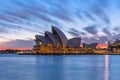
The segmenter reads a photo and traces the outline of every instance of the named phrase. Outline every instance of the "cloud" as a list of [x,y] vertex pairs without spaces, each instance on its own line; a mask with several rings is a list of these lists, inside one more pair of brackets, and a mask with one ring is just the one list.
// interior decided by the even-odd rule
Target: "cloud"
[[[48,19],[48,15],[51,16],[55,17],[64,21],[72,21],[73,23],[73,19],[71,19],[71,18],[68,11],[64,8],[66,7],[62,7],[61,5],[58,5],[58,3],[54,4],[47,1],[46,3],[51,3],[49,4],[44,4],[45,1],[41,2],[37,1],[39,2],[39,4],[35,3],[34,4],[34,0],[33,2],[32,0],[30,5],[19,2],[15,3],[17,5],[20,7],[23,7],[23,12],[21,12],[27,15],[25,15],[26,17],[30,15],[28,14],[35,16],[37,16],[41,18],[43,16],[44,16],[43,19],[44,19],[51,20],[49,19]],[[17,15],[20,16],[22,18],[25,16],[22,14]],[[50,8],[53,10],[48,9]],[[39,5],[40,3],[42,5]],[[47,16],[45,16],[46,14]]]
[[114,36],[112,38],[113,40],[120,39],[120,34],[114,34]]
[[100,19],[104,22],[106,23],[104,24],[110,24],[111,23],[109,17],[105,11],[105,9],[104,9],[100,6],[96,4],[94,4],[90,7],[90,11]]
[[[0,28],[1,29],[0,32],[1,33],[10,33],[10,32],[15,30],[21,32],[19,31],[24,30],[32,32],[37,32],[37,31],[29,28],[23,27],[20,25],[11,24],[6,22],[0,22],[1,27]],[[4,26],[4,29],[1,28],[3,28]]]
[[68,32],[67,30],[68,33],[74,36],[80,36],[84,35],[85,36],[87,34],[74,28],[70,28]]
[[110,31],[106,28],[102,28],[104,29],[102,31],[108,35],[108,37],[112,37],[112,35]]
[[82,40],[83,42],[92,43],[105,43],[105,42],[110,40],[105,36],[102,36],[100,37],[93,37],[87,38],[89,37],[83,37]]
[[109,0],[98,0],[98,1],[100,5],[101,6],[105,8],[109,6]]
[[[111,7],[113,6],[109,4],[115,4],[116,6],[116,2],[118,2],[120,1],[108,0],[93,0],[95,1],[88,0],[84,0],[78,1],[80,0],[75,1],[69,0],[27,0],[6,0],[2,1],[0,0],[1,3],[0,8],[0,33],[3,34],[3,33],[5,34],[0,36],[3,38],[3,36],[5,40],[6,36],[7,35],[14,36],[9,44],[13,46],[12,44],[17,45],[17,43],[21,46],[23,46],[18,43],[24,43],[27,41],[24,41],[26,39],[28,39],[25,37],[29,36],[29,38],[33,38],[30,36],[33,36],[38,33],[43,34],[44,31],[49,29],[51,25],[54,25],[58,27],[62,30],[62,29],[66,31],[70,34],[74,36],[82,36],[85,41],[88,42],[92,42],[90,41],[96,42],[99,38],[99,42],[103,42],[108,40],[108,37],[104,36],[98,36],[97,33],[102,30],[102,32],[106,33],[112,39],[119,38],[119,30],[120,32],[119,26],[115,27],[115,28],[112,25],[116,25],[115,26],[117,25],[112,23],[115,23],[110,21],[116,21],[118,17],[113,16],[113,13],[111,16],[111,11],[118,12],[117,8]],[[109,31],[109,30],[106,25],[109,25],[111,27],[113,27],[114,29]],[[74,27],[69,27],[72,26],[76,26],[80,25],[78,29]],[[24,40],[22,41],[20,40],[15,41],[17,40],[14,39],[22,39]],[[105,25],[105,27],[101,26],[100,25],[104,25]],[[119,4],[117,3],[117,7]],[[97,24],[101,24],[99,25],[95,25]],[[21,37],[23,38],[18,38]],[[92,37],[91,35],[92,33]]]
[[109,41],[109,38],[105,36],[101,36],[99,42],[104,43],[107,41]]
[[120,27],[118,27],[120,26],[116,27],[113,29],[116,33],[116,31],[119,32],[120,31]]
[[8,33],[9,31],[6,29],[4,28],[3,30],[3,27],[0,27],[0,34],[4,33]]
[[77,32],[75,33],[80,33],[80,31],[79,31],[74,28],[70,28],[70,31]]
[[7,15],[1,15],[0,13],[0,19],[4,21],[11,22],[15,22],[15,19],[14,19]]
[[86,36],[84,35],[88,35],[84,32],[80,32],[80,34]]
[[87,44],[94,43],[99,43],[98,40],[92,37],[91,38],[85,37],[83,37],[82,40],[82,42],[89,43]]
[[9,48],[19,48],[17,47],[22,48],[20,47],[32,48],[34,44],[34,41],[32,40],[22,40],[16,39],[18,40],[12,40],[8,42],[1,43],[0,45],[4,45],[4,47]]
[[[19,24],[22,23],[26,25],[30,25],[31,27],[31,25],[37,27],[39,27],[39,25],[35,24],[31,24],[35,21],[33,20],[39,20],[37,21],[43,20],[40,22],[44,22],[43,21],[47,23],[56,25],[61,26],[62,24],[59,20],[65,21],[69,21],[73,22],[73,18],[72,20],[70,15],[67,15],[70,13],[68,12],[63,8],[60,6],[55,5],[55,11],[54,12],[50,10],[47,9],[49,8],[45,6],[47,5],[43,5],[44,2],[40,4],[42,4],[42,5],[34,4],[36,3],[33,3],[37,1],[33,1],[29,4],[26,4],[21,1],[16,1],[18,2],[12,2],[12,5],[13,3],[15,7],[19,9],[19,8],[23,8],[21,9],[16,11],[12,10],[6,10],[5,13],[7,13],[3,16],[8,16],[8,20],[9,18],[13,20],[14,22],[11,21],[11,23]],[[47,6],[53,7],[54,7],[54,5],[47,4],[49,5]],[[6,22],[9,22],[7,19]]]
[[97,34],[98,31],[96,27],[99,25],[93,25],[83,28],[84,30],[93,35]]
[[76,11],[76,14],[78,18],[80,18],[81,21],[85,21],[85,18],[83,12],[81,10],[77,10],[79,11]]
[[97,21],[96,20],[92,15],[90,12],[85,11],[83,12],[85,16],[89,19],[93,21]]
[[74,36],[79,36],[79,33],[78,33],[71,31],[67,31],[68,33]]

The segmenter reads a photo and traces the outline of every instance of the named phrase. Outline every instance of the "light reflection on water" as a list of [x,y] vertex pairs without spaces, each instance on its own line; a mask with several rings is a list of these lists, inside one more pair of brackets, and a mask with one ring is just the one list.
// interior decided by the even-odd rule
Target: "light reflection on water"
[[109,80],[109,55],[105,55],[105,80]]
[[119,65],[120,60],[120,56],[112,55],[83,55],[59,56],[42,56],[24,55],[15,55],[11,54],[13,55],[0,55],[0,80],[37,80],[117,80],[120,78],[119,73],[120,75],[120,69],[119,71],[120,63]]

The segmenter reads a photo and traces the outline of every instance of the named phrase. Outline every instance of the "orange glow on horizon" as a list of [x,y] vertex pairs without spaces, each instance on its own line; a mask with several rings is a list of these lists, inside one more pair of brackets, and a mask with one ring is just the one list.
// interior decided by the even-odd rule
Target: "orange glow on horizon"
[[98,44],[96,48],[108,48],[108,44]]
[[[15,50],[32,50],[32,48],[10,48],[0,47],[0,50],[12,49]],[[107,48],[108,46],[108,44],[98,44],[96,48]]]
[[4,48],[0,47],[0,50],[12,49],[13,50],[32,50],[32,48]]

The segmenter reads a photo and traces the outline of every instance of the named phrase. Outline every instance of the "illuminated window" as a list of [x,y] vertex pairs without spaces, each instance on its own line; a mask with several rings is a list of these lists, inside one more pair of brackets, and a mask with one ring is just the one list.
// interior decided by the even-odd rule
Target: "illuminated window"
[[41,42],[37,43],[40,45],[43,45],[43,43]]

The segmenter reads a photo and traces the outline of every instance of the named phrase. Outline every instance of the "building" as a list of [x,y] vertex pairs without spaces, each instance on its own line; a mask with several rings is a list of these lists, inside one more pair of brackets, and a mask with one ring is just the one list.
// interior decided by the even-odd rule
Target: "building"
[[107,47],[102,47],[103,48],[102,50],[100,45],[98,47],[98,43],[93,43],[89,44],[83,43],[82,46],[84,47],[80,47],[81,43],[81,39],[80,37],[70,38],[72,39],[67,39],[66,35],[59,29],[56,27],[52,26],[52,30],[51,32],[47,31],[44,32],[44,35],[35,35],[35,40],[36,44],[34,45],[32,50],[32,54],[40,54],[47,55],[45,54],[50,55],[48,54],[52,55],[50,54],[54,55],[55,53],[56,55],[60,54],[64,55],[62,54],[88,54],[86,53],[90,54],[88,53],[92,54],[90,53],[95,54],[107,54],[116,53],[120,53],[120,40],[116,40],[113,44],[110,44],[110,43],[105,46]]
[[109,45],[109,47],[111,51],[116,53],[120,53],[120,40],[116,39],[116,41],[112,44]]
[[83,47],[86,48],[90,48],[95,49],[97,47],[98,43],[93,43],[89,44],[83,43]]
[[79,37],[73,38],[68,40],[64,33],[56,27],[52,26],[52,33],[48,31],[46,31],[45,30],[44,35],[35,35],[35,40],[36,44],[33,48],[33,53],[66,53],[71,51],[72,53],[73,50],[78,51],[76,49],[80,48],[81,40],[81,38]]

